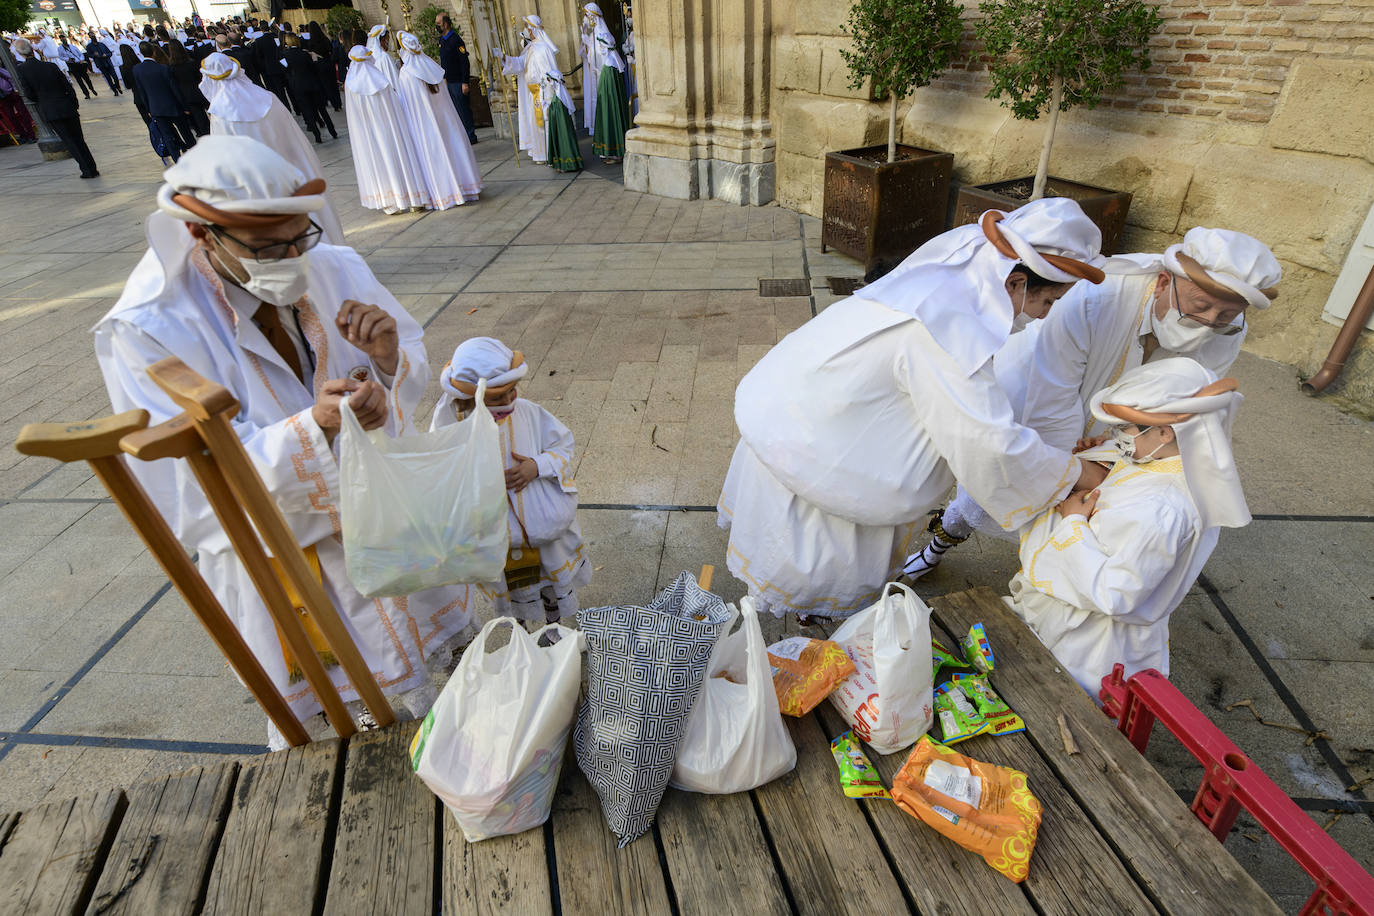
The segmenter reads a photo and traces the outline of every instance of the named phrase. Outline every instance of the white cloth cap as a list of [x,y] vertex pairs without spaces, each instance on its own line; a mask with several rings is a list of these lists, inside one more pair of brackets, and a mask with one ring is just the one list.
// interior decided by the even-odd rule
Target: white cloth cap
[[1194,227],[1186,233],[1182,242],[1168,247],[1162,255],[1164,264],[1173,274],[1187,278],[1187,273],[1177,257],[1182,254],[1195,260],[1212,280],[1245,299],[1247,303],[1257,309],[1266,309],[1270,303],[1270,296],[1263,292],[1276,286],[1282,277],[1281,267],[1269,248],[1257,239],[1243,233],[1229,230]]
[[391,87],[390,81],[378,66],[370,49],[363,46],[354,46],[349,53],[350,64],[345,83],[345,91],[359,95],[374,95]]
[[1070,198],[1054,197],[1031,202],[1005,216],[997,225],[1019,258],[1002,256],[977,222],[951,230],[928,241],[888,274],[854,294],[908,314],[921,321],[942,348],[959,363],[967,375],[972,375],[1005,343],[1011,332],[1015,307],[1005,289],[1006,278],[1019,261],[1047,280],[1066,283],[1078,280],[1045,261],[1041,252],[1066,257],[1098,267],[1109,266],[1100,254],[1101,232]]
[[498,340],[490,337],[477,337],[466,340],[456,348],[449,363],[440,374],[440,386],[447,394],[460,399],[472,399],[474,395],[469,391],[465,392],[458,385],[474,389],[480,381],[486,380],[488,390],[505,387],[524,377],[528,371],[528,365],[521,359],[517,360],[515,352]]
[[178,205],[172,198],[179,193],[186,194],[226,212],[235,213],[283,214],[316,212],[325,206],[324,194],[294,196],[308,179],[302,171],[264,144],[250,137],[212,134],[203,137],[172,166],[164,172],[165,183],[158,191],[158,205],[162,211],[185,222],[205,223],[205,219]]
[[529,25],[533,33],[532,42],[541,42],[548,45],[552,52],[556,54],[558,49],[546,32],[542,27],[542,19],[537,15],[532,14],[524,17],[524,21]]
[[202,78],[198,86],[209,103],[209,114],[228,121],[248,122],[261,120],[268,114],[275,96],[270,92],[256,85],[244,74],[238,61],[223,52],[213,52],[201,62]]
[[1174,430],[1190,495],[1200,515],[1203,527],[1243,527],[1252,520],[1238,475],[1231,445],[1231,431],[1235,413],[1243,398],[1240,393],[1231,390],[1198,398],[1198,392],[1218,380],[1215,374],[1190,358],[1177,357],[1148,362],[1123,374],[1117,383],[1094,394],[1090,402],[1093,415],[1104,423],[1117,426],[1127,422],[1103,409],[1103,404],[1117,404],[1147,412],[1194,414],[1189,419],[1169,424]]
[[401,71],[431,85],[443,85],[445,81],[444,71],[440,65],[423,52],[423,47],[418,37],[409,32],[401,31],[397,35],[400,55],[402,59]]

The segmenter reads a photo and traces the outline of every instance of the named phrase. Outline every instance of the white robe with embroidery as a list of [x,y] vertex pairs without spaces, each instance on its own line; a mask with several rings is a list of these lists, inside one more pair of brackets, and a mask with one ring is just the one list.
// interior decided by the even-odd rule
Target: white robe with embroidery
[[431,207],[432,202],[412,139],[408,134],[399,99],[391,84],[375,65],[367,61],[351,60],[345,85],[345,103],[355,170],[362,206],[371,209],[379,209],[391,213],[416,207]]
[[398,78],[397,93],[407,132],[415,150],[433,209],[442,210],[477,199],[483,183],[475,155],[443,81],[443,71],[434,63],[438,76],[438,93],[430,92],[428,83],[410,66],[403,67]]
[[1218,540],[1219,528],[1203,529],[1185,481],[1180,457],[1138,465],[1119,460],[1099,488],[1101,494],[1091,521],[1078,514],[1064,518],[1053,508],[1044,512],[1025,532],[1020,549],[1022,569],[1011,582],[1010,607],[1026,622],[1074,678],[1094,699],[1114,663],[1124,664],[1126,677],[1150,667],[1168,676],[1168,617],[1191,589]]
[[[389,389],[387,432],[394,435],[413,428],[414,411],[430,376],[420,327],[378,281],[353,249],[320,244],[310,252],[310,282],[306,298],[298,304],[301,329],[318,364],[308,386],[297,377],[246,312],[257,305],[246,294],[236,309],[203,255],[194,255],[185,224],[157,212],[147,222],[150,248],[133,272],[119,301],[95,327],[96,351],[115,412],[144,408],[155,425],[182,412],[147,376],[145,367],[174,354],[197,373],[227,388],[241,406],[232,422],[253,463],[302,546],[316,546],[326,590],[386,695],[411,694],[402,702],[413,713],[422,714],[433,697],[424,662],[470,622],[468,586],[437,588],[402,598],[366,599],[352,587],[346,575],[339,516],[339,469],[332,449],[311,413],[321,383],[363,372],[385,381],[367,355],[342,339],[333,321],[345,298],[378,305],[396,319],[400,341],[400,359]],[[168,459],[152,463],[128,462],[182,543],[199,556],[199,569],[278,689],[302,719],[321,709],[307,682],[288,683],[286,663],[273,621],[184,461]],[[345,702],[358,697],[341,668],[329,672]]]
[[1007,528],[1019,526],[1062,499],[1080,475],[1079,462],[1068,453],[1045,445],[1032,431],[1016,424],[989,360],[970,375],[938,345],[922,323],[880,303],[853,297],[835,304],[779,343],[746,376],[736,391],[735,414],[742,441],[732,461],[719,504],[721,526],[731,528],[728,567],[768,609],[843,616],[869,605],[899,566],[912,537],[959,476]]
[[596,98],[599,68],[593,65],[593,56],[594,35],[591,31],[580,34],[579,57],[583,64],[581,73],[582,81],[582,96],[584,112],[584,126],[590,135],[594,134]]
[[[481,586],[493,603],[495,615],[542,622],[547,618],[542,594],[546,589],[557,606],[560,619],[574,616],[579,608],[575,589],[589,584],[592,572],[576,518],[577,492],[573,477],[574,440],[570,431],[546,409],[528,400],[517,398],[511,413],[497,421],[504,467],[514,467],[513,452],[535,460],[539,476],[521,492],[508,492],[513,506],[507,516],[512,547],[522,544],[527,534],[532,545],[539,549],[543,574],[540,583],[510,592],[503,581]],[[459,421],[455,402],[446,392],[437,404],[431,422],[431,431]]]

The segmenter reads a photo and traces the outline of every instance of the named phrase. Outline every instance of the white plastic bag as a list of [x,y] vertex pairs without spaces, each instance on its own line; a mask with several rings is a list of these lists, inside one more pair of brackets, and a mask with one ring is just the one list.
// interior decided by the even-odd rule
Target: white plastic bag
[[[578,631],[553,624],[529,635],[513,617],[490,620],[470,646],[410,745],[412,768],[453,814],[469,842],[515,833],[543,824],[548,818],[578,700],[580,682],[582,638]],[[490,653],[486,649],[489,635],[502,625],[511,628],[510,643]],[[541,638],[555,633],[560,638],[550,646],[539,646]]]
[[728,623],[717,640],[702,688],[691,711],[670,782],[676,788],[705,793],[724,794],[746,791],[764,784],[792,770],[796,763],[796,749],[782,720],[761,629],[753,601],[746,597],[741,600],[741,626],[732,634]]
[[504,473],[496,424],[483,401],[485,383],[478,384],[476,408],[466,420],[427,433],[391,438],[383,430],[363,431],[346,399],[340,406],[341,422],[339,454],[341,485],[340,510],[347,573],[354,587],[365,596],[403,596],[424,589],[457,583],[493,582],[502,579],[509,543]]
[[877,603],[847,619],[829,638],[842,646],[856,666],[856,672],[840,684],[829,698],[858,736],[881,754],[895,753],[911,745],[933,725],[930,609],[910,588],[895,582],[887,584]]

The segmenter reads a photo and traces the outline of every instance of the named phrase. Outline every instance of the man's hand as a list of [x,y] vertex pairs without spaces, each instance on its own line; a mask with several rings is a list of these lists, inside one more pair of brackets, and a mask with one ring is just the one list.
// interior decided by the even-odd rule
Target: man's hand
[[467,95],[469,94],[470,87],[468,83],[465,82],[461,84],[461,90],[462,94]]
[[379,383],[370,380],[360,383],[347,379],[335,379],[324,382],[312,411],[312,417],[324,433],[327,441],[332,443],[340,428],[340,404],[344,397],[349,397],[349,403],[364,430],[377,429],[384,425],[387,417],[387,392]]
[[386,375],[394,375],[397,369],[399,354],[399,339],[395,320],[382,308],[352,300],[345,300],[336,319],[336,324],[344,338],[350,343],[367,353],[376,366]]
[[1093,448],[1098,447],[1107,441],[1112,437],[1105,435],[1094,437],[1079,438],[1071,451],[1075,454]]
[[1072,515],[1080,515],[1090,520],[1096,510],[1096,506],[1101,492],[1096,489],[1090,491],[1083,490],[1073,492],[1056,506],[1056,511],[1063,517],[1068,517]]
[[1109,469],[1098,463],[1079,459],[1080,467],[1080,476],[1072,489],[1079,491],[1085,491],[1098,487],[1105,479]]
[[538,477],[538,466],[534,459],[512,452],[511,458],[516,464],[512,467],[505,470],[505,478],[507,489],[517,493],[523,490]]

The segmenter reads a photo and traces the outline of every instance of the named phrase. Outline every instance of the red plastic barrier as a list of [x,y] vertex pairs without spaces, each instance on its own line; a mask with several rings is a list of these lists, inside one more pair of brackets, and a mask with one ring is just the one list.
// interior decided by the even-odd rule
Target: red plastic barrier
[[1160,673],[1152,668],[1124,679],[1124,667],[1118,664],[1103,681],[1100,696],[1106,713],[1117,720],[1119,728],[1142,754],[1156,720],[1160,721],[1207,770],[1190,808],[1218,839],[1224,841],[1243,806],[1317,884],[1301,913],[1337,916],[1374,916],[1374,878],[1282,791],[1259,767]]

